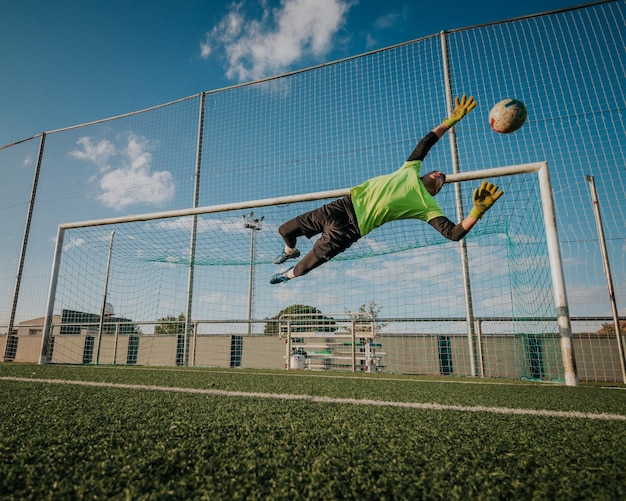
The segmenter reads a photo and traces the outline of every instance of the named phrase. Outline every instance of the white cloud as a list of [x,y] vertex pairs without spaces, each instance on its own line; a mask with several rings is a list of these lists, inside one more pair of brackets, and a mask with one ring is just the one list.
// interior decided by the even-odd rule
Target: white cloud
[[107,140],[103,140],[94,145],[89,137],[83,137],[76,142],[83,149],[79,150],[73,150],[70,154],[72,157],[95,164],[101,170],[107,170],[109,159],[116,154],[115,147],[112,143]]
[[379,43],[377,35],[384,31],[394,29],[398,27],[398,25],[403,24],[408,20],[409,8],[406,4],[401,10],[388,13],[376,19],[372,25],[373,31],[368,32],[366,36],[366,45],[368,49],[374,49]]
[[71,238],[68,242],[64,243],[63,247],[63,251],[66,251],[73,248],[80,247],[86,243],[86,240],[83,238]]
[[261,2],[262,12],[260,19],[248,19],[243,10],[244,2],[231,4],[230,11],[206,36],[205,40],[200,45],[201,57],[208,58],[219,48],[223,48],[227,62],[227,77],[241,81],[254,80],[284,72],[301,59],[311,57],[321,59],[332,50],[335,37],[345,23],[345,17],[349,9],[358,2],[351,0],[282,0],[279,8],[270,8],[265,0]]
[[70,156],[93,164],[98,168],[98,173],[93,179],[99,184],[101,192],[95,197],[106,206],[117,210],[121,210],[131,205],[142,204],[161,206],[173,198],[175,191],[175,186],[172,174],[168,171],[152,171],[152,155],[149,151],[151,146],[148,140],[129,133],[124,147],[120,149],[108,140],[102,140],[94,144],[89,137],[83,137],[77,142],[79,148],[70,152]]
[[389,13],[378,18],[374,23],[374,28],[379,31],[381,30],[390,29],[395,26],[399,19],[406,18],[406,10],[407,8],[406,5],[403,11],[398,11]]

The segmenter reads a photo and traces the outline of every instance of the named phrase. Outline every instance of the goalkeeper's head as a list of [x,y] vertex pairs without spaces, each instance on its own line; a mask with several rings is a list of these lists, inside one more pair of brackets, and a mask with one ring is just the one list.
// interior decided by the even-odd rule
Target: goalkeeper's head
[[422,182],[429,193],[433,196],[437,195],[445,183],[446,175],[440,171],[433,171],[426,174],[421,177]]

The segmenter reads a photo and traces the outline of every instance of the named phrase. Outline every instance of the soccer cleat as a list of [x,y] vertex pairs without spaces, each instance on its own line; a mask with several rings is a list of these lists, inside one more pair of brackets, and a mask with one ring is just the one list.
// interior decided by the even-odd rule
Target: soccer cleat
[[284,251],[273,261],[274,264],[279,265],[284,263],[288,260],[290,259],[294,259],[300,257],[301,252],[297,249],[295,249],[292,253],[288,254]]
[[287,273],[295,267],[291,267],[281,272],[277,273],[272,276],[270,280],[270,284],[277,284],[286,282],[290,279],[287,277]]

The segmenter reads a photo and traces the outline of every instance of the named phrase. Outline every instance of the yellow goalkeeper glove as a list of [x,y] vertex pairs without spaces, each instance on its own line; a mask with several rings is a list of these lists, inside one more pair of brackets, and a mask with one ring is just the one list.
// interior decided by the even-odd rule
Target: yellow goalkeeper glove
[[443,122],[450,128],[452,127],[466,115],[472,111],[476,107],[477,103],[471,95],[468,99],[465,93],[460,100],[457,96],[455,100],[457,104],[450,117],[446,118]]
[[480,187],[475,189],[473,193],[473,200],[474,206],[470,212],[470,216],[479,219],[483,216],[486,211],[490,209],[493,205],[504,193],[502,190],[498,191],[498,186],[487,182],[488,181],[483,181]]

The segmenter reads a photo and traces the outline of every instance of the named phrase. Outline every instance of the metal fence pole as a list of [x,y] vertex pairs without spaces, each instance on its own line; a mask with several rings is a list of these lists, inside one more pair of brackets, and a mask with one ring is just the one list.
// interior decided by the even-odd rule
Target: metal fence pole
[[[466,309],[468,346],[470,357],[470,370],[472,376],[477,376],[477,359],[482,358],[481,354],[476,353],[475,341],[474,320],[473,304],[469,268],[469,261],[466,240],[462,238],[459,242]],[[446,32],[441,32],[441,38],[443,58],[445,85],[447,90],[446,95],[448,114],[452,112],[453,105],[452,98],[452,89],[448,54],[447,37]],[[448,132],[450,139],[450,145],[452,157],[452,166],[454,175],[459,173],[458,149],[455,130],[453,126]],[[460,183],[455,183],[455,191],[457,211],[457,217],[461,222],[464,218],[464,211],[462,201],[462,193]]]
[[611,305],[619,356],[622,375],[622,380],[626,385],[626,365],[624,357],[624,352],[618,312],[614,290],[611,272],[601,216],[595,181],[593,176],[588,175],[584,177],[589,183],[595,217],[602,256],[605,275],[607,282],[609,297]]
[[18,265],[10,315],[8,324],[7,339],[3,361],[13,360],[15,356],[13,339],[14,337],[14,325],[22,278],[29,236],[38,184],[45,144],[46,134],[42,132],[41,136],[36,166],[33,179],[27,215]]
[[[189,366],[189,353],[190,331],[192,324],[191,315],[192,317],[193,295],[195,264],[195,259],[197,236],[197,216],[195,213],[192,217],[192,224],[190,238],[189,265],[187,295],[187,301],[184,328],[184,347],[183,362],[185,366]],[[194,187],[193,208],[197,208],[199,203],[203,143],[205,98],[206,94],[203,92],[200,96],[200,106],[198,124],[196,152],[196,161]]]
[[108,288],[112,255],[114,241],[115,231],[111,231],[107,262],[107,266],[105,275],[105,279],[101,309],[98,330],[98,345],[96,357],[96,365],[99,365],[100,352],[101,348],[102,337],[104,326],[104,319],[107,312],[107,304]]

